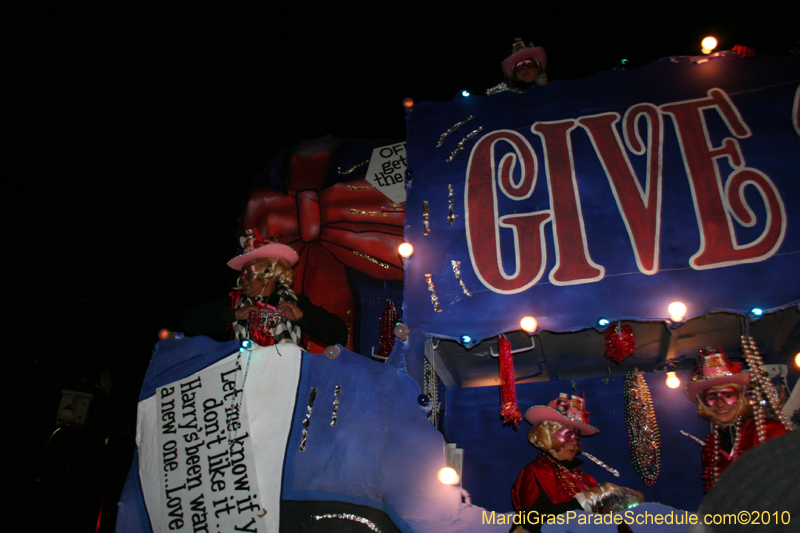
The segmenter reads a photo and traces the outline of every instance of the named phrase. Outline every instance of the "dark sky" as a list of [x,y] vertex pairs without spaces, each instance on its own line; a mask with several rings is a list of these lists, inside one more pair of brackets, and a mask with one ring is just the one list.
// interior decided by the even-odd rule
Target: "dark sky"
[[[603,2],[589,9],[565,3],[560,8],[543,8],[520,2],[502,13],[485,4],[448,3],[439,7],[396,4],[374,8],[315,7],[301,2],[293,8],[241,8],[229,2],[207,7],[162,5],[92,6],[65,2],[42,8],[17,21],[19,37],[10,56],[20,73],[14,80],[15,96],[5,104],[21,121],[14,147],[20,161],[14,167],[25,198],[14,207],[25,206],[12,230],[24,250],[44,242],[54,263],[34,265],[32,276],[58,286],[61,310],[55,323],[44,329],[45,337],[64,347],[58,357],[38,355],[39,371],[51,377],[42,386],[57,388],[77,378],[95,379],[101,369],[111,366],[121,380],[143,371],[160,327],[178,328],[185,308],[225,293],[231,280],[225,263],[235,252],[236,220],[251,179],[266,166],[281,146],[327,134],[343,137],[404,139],[403,99],[447,100],[464,88],[479,94],[502,79],[499,65],[515,36],[546,47],[550,80],[581,78],[628,59],[632,68],[669,55],[697,55],[701,38],[709,32],[718,36],[721,50],[744,43],[765,54],[784,54],[797,45],[796,16],[786,12],[752,13],[718,2],[713,10],[675,8],[656,14],[652,5],[616,9]],[[22,297],[31,310],[50,291],[37,283],[43,292]]]

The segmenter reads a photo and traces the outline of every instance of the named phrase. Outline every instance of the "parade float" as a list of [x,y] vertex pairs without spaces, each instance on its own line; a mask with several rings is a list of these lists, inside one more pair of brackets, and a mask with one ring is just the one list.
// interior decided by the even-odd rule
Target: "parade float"
[[[734,358],[757,349],[765,371],[791,388],[797,375],[790,362],[800,348],[800,210],[800,56],[744,58],[724,52],[707,56],[666,58],[635,70],[613,69],[579,80],[555,81],[524,94],[508,93],[418,103],[407,110],[407,143],[325,140],[284,155],[272,178],[252,194],[240,227],[291,246],[301,255],[295,289],[346,320],[351,335],[346,346],[280,345],[263,348],[181,336],[158,343],[140,397],[136,456],[119,508],[117,531],[509,531],[510,488],[520,470],[535,457],[518,412],[567,393],[582,397],[599,434],[583,440],[585,451],[598,459],[581,467],[591,476],[641,491],[648,503],[629,510],[633,515],[696,512],[702,498],[700,447],[691,436],[703,439],[708,430],[679,386],[668,387],[666,377],[686,381],[698,350],[717,345]],[[445,466],[458,472],[454,485],[436,478]],[[685,516],[653,531],[684,531]],[[404,241],[414,247],[403,259],[395,249]],[[595,531],[616,531],[616,526],[599,524]]]

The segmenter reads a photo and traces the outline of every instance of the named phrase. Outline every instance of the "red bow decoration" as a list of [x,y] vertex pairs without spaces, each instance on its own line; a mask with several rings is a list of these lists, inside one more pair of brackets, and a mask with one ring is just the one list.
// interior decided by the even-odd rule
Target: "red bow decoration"
[[634,352],[635,346],[635,338],[631,325],[618,323],[609,326],[605,331],[605,336],[606,340],[605,347],[605,356],[618,364],[628,357]]
[[[240,222],[240,231],[250,228],[257,229],[261,236],[293,247],[300,254],[293,286],[295,292],[305,294],[313,303],[341,316],[352,329],[353,299],[347,279],[345,265],[379,279],[396,280],[403,278],[403,265],[396,248],[402,243],[404,210],[382,209],[391,202],[363,178],[345,183],[338,183],[324,189],[309,189],[285,193],[265,188],[259,189],[252,193]],[[296,175],[306,185],[311,184],[307,175],[317,174],[319,163],[312,159],[293,158],[292,182],[297,182]]]

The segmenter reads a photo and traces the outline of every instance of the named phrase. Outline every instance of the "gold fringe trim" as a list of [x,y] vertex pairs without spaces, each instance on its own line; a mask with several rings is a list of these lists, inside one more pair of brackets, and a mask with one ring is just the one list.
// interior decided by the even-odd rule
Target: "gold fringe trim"
[[385,269],[389,269],[391,266],[375,258],[361,252],[353,250],[353,253],[358,256],[364,258],[373,263]]

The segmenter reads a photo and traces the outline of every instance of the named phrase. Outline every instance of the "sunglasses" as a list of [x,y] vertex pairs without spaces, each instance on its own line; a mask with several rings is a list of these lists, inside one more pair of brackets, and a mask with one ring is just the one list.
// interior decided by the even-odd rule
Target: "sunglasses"
[[241,269],[241,277],[244,279],[253,279],[259,271],[255,265],[248,265]]
[[538,70],[538,62],[530,59],[525,59],[515,64],[514,69],[514,73],[526,67],[537,68]]

